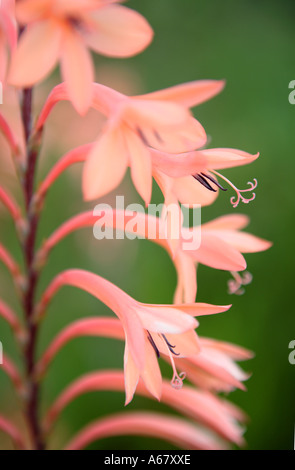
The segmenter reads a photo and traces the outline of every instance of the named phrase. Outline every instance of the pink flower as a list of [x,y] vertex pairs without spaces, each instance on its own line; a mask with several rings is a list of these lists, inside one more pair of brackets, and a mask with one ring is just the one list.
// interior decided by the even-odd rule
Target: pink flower
[[[90,152],[85,164],[83,174],[83,191],[85,200],[91,200],[102,196],[111,191],[119,185],[124,176],[128,166],[131,168],[131,175],[135,186],[138,192],[147,204],[151,201],[152,177],[155,156],[151,159],[151,152],[152,148],[167,152],[166,157],[169,161],[169,153],[185,152],[201,147],[205,144],[207,139],[205,131],[201,125],[191,114],[189,109],[211,98],[221,91],[224,85],[224,81],[205,80],[188,83],[145,95],[129,97],[100,84],[93,84],[93,99],[92,106],[107,116],[108,120],[102,133]],[[53,106],[60,100],[68,100],[69,96],[65,85],[61,84],[53,90],[44,107],[37,122],[36,130],[42,128]],[[178,169],[183,172],[179,164]]]
[[136,301],[116,286],[95,274],[80,270],[68,270],[57,276],[50,285],[43,296],[38,311],[38,318],[42,315],[48,303],[56,292],[64,285],[71,285],[82,289],[96,297],[112,309],[121,321],[125,334],[125,346],[124,365],[126,396],[126,404],[132,399],[140,376],[150,393],[159,399],[161,394],[162,384],[162,379],[157,357],[162,353],[170,358],[173,370],[173,377],[171,384],[177,388],[181,388],[184,375],[178,373],[175,366],[174,357],[183,356],[182,350],[186,350],[186,354],[193,354],[199,352],[198,339],[194,329],[198,326],[198,322],[192,317],[211,314],[227,311],[230,306],[218,306],[200,303],[173,305],[158,305],[144,304]]
[[[237,408],[228,402],[213,395],[210,391],[230,391],[237,387],[243,389],[242,381],[249,377],[236,365],[234,361],[248,359],[253,356],[249,351],[234,345],[205,338],[200,338],[199,344],[201,348],[196,355],[188,338],[184,338],[181,346],[182,352],[190,356],[183,358],[175,356],[175,363],[185,371],[189,380],[201,389],[196,389],[189,385],[184,385],[181,389],[175,390],[167,380],[163,380],[162,385],[161,402],[173,408],[196,422],[200,422],[226,439],[241,444],[241,429],[236,421],[244,421],[244,414]],[[126,377],[121,371],[111,370],[88,373],[80,377],[63,390],[47,413],[44,422],[44,428],[46,432],[51,431],[54,424],[65,407],[80,395],[93,391],[108,390],[123,391],[126,387]],[[84,318],[69,325],[54,339],[41,358],[36,371],[39,377],[44,374],[50,363],[60,349],[72,339],[83,336],[111,337],[117,339],[124,339],[124,332],[120,321],[112,318],[101,317],[97,318]],[[136,389],[136,394],[151,398],[150,392],[141,378]],[[164,353],[163,357],[168,361],[170,359]]]
[[132,179],[136,189],[146,203],[150,202],[152,187],[152,180],[153,166],[151,156],[151,147],[171,153],[182,152],[201,147],[205,144],[207,139],[205,131],[201,125],[189,112],[189,108],[194,106],[214,96],[223,89],[223,82],[217,81],[200,81],[181,85],[157,92],[135,97],[119,97],[110,92],[107,103],[101,95],[106,93],[100,87],[96,86],[94,106],[101,110],[106,104],[105,111],[109,118],[108,122],[102,134],[86,160],[83,173],[83,192],[85,200],[90,200],[100,197],[115,188],[121,181],[129,165]]
[[8,60],[8,47],[11,51],[15,48],[17,40],[17,31],[16,24],[14,16],[14,0],[2,0],[0,7],[0,81],[2,84],[5,80]]
[[201,389],[209,390],[215,392],[230,392],[237,388],[245,390],[243,382],[249,378],[250,374],[246,373],[241,369],[236,362],[250,359],[253,357],[253,353],[239,346],[229,343],[208,338],[200,337],[200,351],[198,355],[191,356],[188,358],[180,358],[175,360],[178,367],[186,371],[188,380]]
[[[193,152],[174,155],[169,154],[155,150],[151,150],[154,171],[153,174],[165,197],[166,204],[174,203],[178,201],[186,206],[191,207],[195,204],[207,205],[212,203],[217,197],[219,188],[225,190],[218,182],[214,173],[218,170],[250,164],[258,158],[259,153],[253,155],[237,149],[225,148],[215,148],[211,149],[198,150]],[[237,192],[240,191],[232,185]]]
[[67,445],[65,450],[80,450],[97,440],[113,436],[124,435],[135,435],[148,436],[155,438],[163,439],[181,448],[192,450],[222,450],[227,448],[226,444],[222,442],[209,432],[178,417],[171,417],[161,413],[132,412],[112,415],[94,422],[88,425],[78,433]]
[[[236,363],[238,361],[248,360],[254,356],[251,352],[239,346],[232,344],[211,339],[200,337],[197,344],[194,337],[191,333],[174,336],[174,340],[178,340],[178,346],[181,350],[182,355],[175,356],[174,360],[177,367],[185,372],[189,381],[202,389],[213,391],[221,391],[228,392],[236,388],[244,390],[245,386],[241,383],[249,378],[249,374],[245,373]],[[124,340],[125,334],[122,326],[119,320],[107,317],[91,317],[75,321],[66,327],[56,336],[43,354],[36,368],[35,374],[38,379],[44,376],[52,361],[58,353],[67,343],[75,338],[83,336],[106,337],[120,340]],[[164,349],[163,358],[170,363],[170,358]],[[161,400],[165,399],[162,392]],[[141,392],[137,388],[137,393]],[[128,396],[126,396],[128,403]]]
[[[218,196],[218,188],[227,191],[219,183],[212,172],[216,174],[215,169],[233,167],[248,164],[258,158],[259,154],[253,155],[236,149],[224,148],[200,150],[192,152],[174,155],[161,152],[151,149],[153,165],[153,175],[159,186],[164,196],[164,202],[165,206],[162,216],[167,226],[167,238],[171,251],[175,252],[178,246],[179,242],[178,238],[173,237],[173,233],[181,233],[182,217],[179,202],[183,205],[191,208],[197,205],[204,206],[212,204]],[[253,185],[247,190],[240,191],[228,180],[224,178],[236,191],[238,198],[235,207],[241,198],[240,193],[254,189]],[[243,202],[248,202],[254,198],[254,192],[251,199],[243,198]],[[223,176],[218,173],[218,176]]]
[[[241,214],[232,214],[220,217],[212,221],[191,229],[181,227],[175,245],[172,246],[166,235],[167,231],[162,219],[151,215],[137,212],[105,209],[95,214],[91,211],[80,214],[70,219],[60,226],[44,243],[38,255],[38,262],[43,263],[49,253],[61,240],[74,231],[83,227],[97,225],[125,231],[150,240],[156,242],[168,251],[174,263],[177,273],[177,287],[175,292],[174,303],[186,302],[190,303],[195,301],[197,289],[196,274],[196,266],[200,263],[213,268],[229,271],[234,274],[245,269],[247,265],[243,253],[251,253],[265,251],[271,247],[272,243],[241,230],[249,224],[249,218]],[[200,245],[195,249],[195,242],[200,238]],[[241,287],[237,284],[236,290]]]
[[197,293],[196,268],[199,263],[214,268],[234,272],[245,270],[247,265],[242,253],[258,252],[266,250],[273,244],[267,241],[248,233],[239,231],[249,223],[248,217],[243,215],[234,214],[223,216],[201,226],[200,233],[200,246],[196,249],[188,247],[188,241],[196,239],[196,235],[192,233],[200,228],[187,229],[183,227],[181,232],[182,238],[178,244],[176,250],[171,252],[171,246],[167,243],[166,248],[171,254],[177,273],[178,280],[174,298],[174,302],[194,302]]
[[[212,394],[202,390],[198,390],[191,386],[185,385],[181,390],[175,391],[166,379],[163,383],[162,403],[176,410],[190,419],[203,426],[204,436],[210,431],[217,433],[222,438],[238,444],[242,444],[242,430],[237,421],[242,421],[244,417],[243,413],[237,408],[222,399],[216,397]],[[47,432],[52,430],[53,425],[61,413],[73,400],[82,395],[90,392],[107,390],[110,391],[124,391],[124,375],[121,371],[111,370],[105,370],[103,371],[90,373],[80,377],[72,383],[63,391],[50,408],[45,418],[44,427]],[[148,393],[141,380],[140,381],[137,388],[137,394],[151,398]]]
[[178,274],[178,283],[175,295],[174,302],[180,302],[183,297],[186,302],[192,302],[195,298],[197,286],[195,281],[189,277],[191,273],[199,263],[217,269],[234,272],[246,270],[247,265],[242,253],[252,253],[264,251],[271,247],[272,243],[248,233],[240,231],[249,224],[249,218],[241,214],[232,214],[223,216],[201,225],[201,243],[199,248],[195,250],[180,250],[175,257],[175,263]]
[[70,99],[79,113],[84,114],[90,106],[92,95],[91,84],[94,80],[94,69],[88,48],[105,55],[115,57],[127,57],[135,55],[145,49],[152,40],[153,32],[146,20],[138,13],[124,6],[115,4],[118,0],[23,0],[16,3],[16,17],[20,24],[26,26],[12,60],[9,77],[10,84],[19,87],[28,87],[33,85],[46,77],[59,61]]

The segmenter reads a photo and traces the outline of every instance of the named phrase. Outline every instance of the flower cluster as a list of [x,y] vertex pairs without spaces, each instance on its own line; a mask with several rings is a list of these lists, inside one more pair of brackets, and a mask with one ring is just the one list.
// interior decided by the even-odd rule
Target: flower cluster
[[[183,416],[171,417],[160,413],[128,412],[99,419],[82,430],[66,445],[65,449],[82,449],[95,440],[118,434],[133,434],[158,436],[187,449],[225,449],[231,443],[243,445],[243,412],[218,394],[236,389],[246,389],[243,383],[249,376],[236,363],[252,357],[252,353],[239,346],[199,336],[196,331],[199,321],[195,318],[227,311],[230,307],[196,301],[197,289],[196,269],[199,264],[231,272],[234,278],[229,283],[229,293],[240,293],[251,278],[250,273],[238,274],[246,269],[245,253],[262,251],[271,247],[269,242],[241,230],[249,223],[248,217],[240,214],[221,216],[198,227],[183,227],[181,217],[175,221],[170,212],[171,205],[181,214],[180,204],[190,208],[212,204],[220,193],[230,188],[236,193],[230,198],[233,207],[254,200],[257,181],[250,182],[247,189],[240,190],[218,170],[252,163],[259,155],[232,148],[209,148],[206,130],[193,114],[191,109],[221,93],[225,83],[221,80],[198,80],[143,95],[128,96],[110,87],[95,82],[95,69],[90,50],[111,57],[130,57],[143,51],[153,39],[153,31],[146,19],[117,0],[5,0],[1,2],[0,30],[0,78],[6,90],[19,90],[21,132],[0,112],[0,128],[10,148],[25,200],[23,211],[8,190],[0,187],[0,200],[14,219],[25,260],[23,270],[5,247],[0,243],[0,258],[12,275],[25,315],[22,321],[4,301],[0,300],[0,317],[9,324],[22,350],[26,372],[24,377],[9,356],[5,355],[2,369],[10,377],[23,404],[28,433],[24,433],[7,417],[0,415],[0,429],[7,433],[19,448],[45,449],[47,437],[64,408],[77,397],[90,391],[109,390],[125,391],[127,405],[138,394],[162,401]],[[35,300],[36,287],[51,250],[73,231],[96,224],[120,229],[151,240],[167,250],[177,271],[177,283],[173,303],[156,305],[138,302],[112,283],[94,273],[78,269],[71,269],[58,273],[39,299]],[[46,195],[62,172],[77,162],[83,162],[82,190],[85,201],[98,200],[117,188],[129,167],[134,186],[146,205],[151,201],[154,179],[163,194],[164,208],[160,217],[142,213],[136,215],[136,223],[130,224],[134,214],[127,211],[82,212],[65,222],[36,249],[36,234]],[[125,341],[123,370],[101,370],[80,377],[66,388],[49,408],[43,418],[39,417],[39,390],[50,363],[67,342],[81,336],[107,337]],[[91,108],[104,118],[103,130],[98,128],[96,140],[74,148],[59,159],[39,185],[35,186],[36,166],[43,143],[44,131],[53,108],[61,101],[69,101],[81,117]],[[38,359],[36,351],[36,338],[53,297],[64,286],[72,286],[87,292],[109,307],[117,317],[90,317],[71,323],[55,337]],[[51,90],[36,117],[32,99],[35,85],[45,80],[55,67],[60,62],[62,81]],[[169,363],[172,371],[170,380],[163,378],[160,365],[161,358]],[[199,246],[188,249],[186,242],[199,229],[201,234]],[[151,238],[146,231],[147,224],[155,229]],[[180,227],[180,235],[176,240],[173,234]],[[62,137],[56,129],[56,141]]]

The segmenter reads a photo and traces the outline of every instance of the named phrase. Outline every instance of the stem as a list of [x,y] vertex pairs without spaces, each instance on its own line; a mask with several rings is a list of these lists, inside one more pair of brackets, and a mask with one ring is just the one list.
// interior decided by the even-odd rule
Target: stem
[[35,252],[35,246],[39,217],[36,213],[32,212],[31,208],[34,191],[34,185],[38,152],[37,148],[31,141],[32,119],[32,89],[23,89],[22,105],[22,118],[25,136],[27,151],[26,169],[23,182],[23,187],[26,205],[26,212],[28,229],[23,248],[25,260],[27,281],[27,286],[23,301],[23,304],[28,332],[28,340],[25,352],[25,357],[28,387],[28,397],[26,410],[26,414],[30,429],[34,448],[37,450],[43,450],[45,446],[42,438],[38,415],[39,389],[38,383],[34,380],[33,373],[35,362],[35,356],[38,328],[32,321],[36,289],[38,281],[38,274],[35,270],[33,265]]

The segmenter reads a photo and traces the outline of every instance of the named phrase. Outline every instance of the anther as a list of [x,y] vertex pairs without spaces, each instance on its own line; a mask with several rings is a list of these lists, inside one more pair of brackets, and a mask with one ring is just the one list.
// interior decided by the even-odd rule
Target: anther
[[201,173],[202,176],[208,179],[213,183],[220,189],[223,191],[227,191],[227,189],[222,186],[217,180],[210,175],[206,175],[208,174]]
[[176,346],[177,345],[172,346],[174,345],[170,345],[172,344],[169,342],[164,334],[162,334],[162,336],[164,339],[168,347],[172,354],[176,355],[174,356],[179,356],[180,354],[175,352],[174,349]]
[[154,129],[154,131],[153,131],[156,138],[160,144],[164,143],[163,139],[162,138],[158,132],[156,132],[158,131]]
[[195,179],[207,189],[210,191],[216,192],[216,191],[203,176],[199,174],[194,174],[196,175],[192,175]]
[[160,353],[151,335],[149,331],[147,331],[148,337],[148,339],[150,343],[155,351],[158,358],[160,358]]
[[150,146],[150,145],[145,135],[142,130],[138,127],[136,129],[138,134],[142,141],[146,146]]

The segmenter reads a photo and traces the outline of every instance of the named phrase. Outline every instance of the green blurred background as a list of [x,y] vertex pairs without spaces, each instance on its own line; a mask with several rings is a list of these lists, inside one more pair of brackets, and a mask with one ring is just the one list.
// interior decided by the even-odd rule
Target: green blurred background
[[[226,87],[221,95],[195,109],[195,114],[211,137],[211,146],[240,148],[251,153],[261,152],[260,158],[252,165],[222,172],[240,188],[256,176],[259,184],[255,202],[232,209],[229,200],[229,192],[220,195],[216,203],[202,211],[202,221],[237,211],[251,216],[250,232],[274,242],[273,249],[263,253],[247,255],[248,269],[253,275],[253,280],[243,296],[228,296],[227,290],[228,273],[214,270],[201,266],[198,272],[198,300],[219,304],[234,303],[230,311],[211,318],[203,318],[198,332],[202,335],[237,343],[255,351],[255,358],[242,366],[254,374],[247,383],[248,392],[233,392],[229,398],[242,407],[250,417],[246,431],[247,449],[292,449],[294,440],[295,404],[295,367],[288,363],[289,342],[295,339],[294,300],[294,187],[295,107],[288,102],[288,83],[295,78],[294,53],[294,1],[216,0],[203,1],[193,0],[133,0],[126,5],[141,12],[150,22],[155,32],[154,43],[141,56],[123,61],[97,58],[99,80],[99,66],[113,68],[123,76],[128,68],[139,77],[138,92],[143,93],[195,79],[226,79]],[[45,287],[55,274],[70,267],[88,269],[106,277],[140,301],[166,303],[172,302],[176,279],[174,268],[166,252],[148,241],[95,241],[90,228],[69,237],[55,249],[43,274],[40,288]],[[71,380],[88,371],[109,367],[122,368],[123,344],[115,341],[91,338],[75,340],[60,352],[44,382],[42,404],[43,410]],[[78,399],[66,409],[58,423],[53,447],[67,441],[79,428],[95,418],[122,409],[124,398],[123,393],[93,393]],[[69,322],[84,316],[110,314],[103,305],[82,292],[67,288],[58,295],[42,328],[39,344],[40,353],[59,330]],[[64,220],[82,208],[95,206],[82,204],[79,176],[62,175],[49,195],[40,230],[40,241]],[[163,442],[137,437],[102,440],[91,447],[98,449],[167,449],[172,447]],[[12,411],[16,408],[9,381],[0,372],[1,408]],[[1,238],[19,258],[20,254],[14,241],[12,224],[1,214]],[[7,273],[1,266],[0,295],[17,309],[17,304]],[[6,351],[18,361],[9,330],[0,319],[0,338]],[[164,406],[151,400],[136,397],[128,409],[167,410]],[[140,201],[127,177],[116,194],[126,194],[126,203]],[[39,179],[60,155],[53,152],[40,173]],[[161,194],[155,189],[153,202],[161,202]],[[7,446],[4,436],[0,435],[0,448]],[[103,201],[114,201],[115,193]]]

